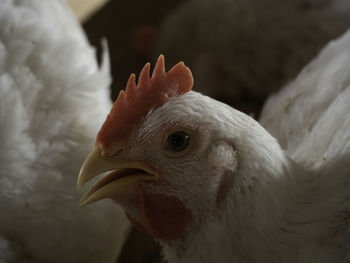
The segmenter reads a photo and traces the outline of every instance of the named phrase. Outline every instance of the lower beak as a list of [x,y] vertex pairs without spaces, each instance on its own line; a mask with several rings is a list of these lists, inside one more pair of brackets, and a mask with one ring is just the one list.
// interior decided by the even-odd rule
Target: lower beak
[[135,195],[138,190],[139,182],[152,181],[157,179],[155,171],[141,161],[132,162],[123,160],[122,155],[112,158],[103,158],[101,149],[97,146],[89,155],[84,162],[81,168],[77,182],[77,187],[80,188],[86,183],[98,175],[105,172],[112,171],[110,173],[98,181],[85,196],[81,199],[80,204],[83,206],[105,198],[111,198],[115,200],[127,198],[131,195]]

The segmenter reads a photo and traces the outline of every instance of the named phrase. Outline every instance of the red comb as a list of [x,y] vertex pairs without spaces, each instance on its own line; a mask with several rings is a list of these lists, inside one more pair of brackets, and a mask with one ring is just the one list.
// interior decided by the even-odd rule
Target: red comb
[[126,86],[126,90],[120,91],[119,95],[98,134],[96,142],[103,147],[108,145],[123,137],[128,135],[135,124],[142,120],[147,114],[151,110],[161,106],[165,103],[172,97],[183,94],[191,90],[193,83],[193,78],[190,70],[181,62],[177,64],[166,73],[164,65],[164,57],[162,54],[158,59],[151,77],[149,76],[150,70],[150,65],[148,62],[141,71],[137,86],[135,79],[135,74],[131,74]]

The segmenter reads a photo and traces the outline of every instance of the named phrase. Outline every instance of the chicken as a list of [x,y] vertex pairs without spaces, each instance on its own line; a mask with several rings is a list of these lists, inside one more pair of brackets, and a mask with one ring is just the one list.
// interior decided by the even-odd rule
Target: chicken
[[105,198],[111,199],[123,207],[131,222],[161,242],[165,259],[170,263],[181,262],[277,262],[293,263],[298,262],[350,262],[349,242],[350,194],[350,118],[348,114],[350,110],[350,30],[343,37],[327,46],[317,59],[310,64],[293,83],[269,100],[263,113],[262,124],[266,125],[267,130],[251,117],[211,98],[190,90],[194,84],[190,70],[181,62],[165,73],[164,57],[160,56],[150,77],[150,64],[146,64],[140,74],[137,85],[133,73],[127,83],[126,92],[122,91],[97,135],[95,148],[82,165],[77,184],[81,187],[101,173],[109,172],[106,176],[98,180],[81,200],[83,206]]
[[102,203],[97,206],[79,209],[79,195],[76,191],[75,182],[81,163],[93,146],[91,143],[111,106],[108,87],[110,82],[108,55],[106,51],[101,68],[97,65],[94,50],[88,43],[79,25],[63,1],[41,0],[30,1],[0,0],[0,142],[1,146],[0,163],[0,263],[13,262],[114,262],[127,234],[129,224],[121,209],[110,203]]
[[194,89],[214,98],[218,99],[248,113],[258,113],[267,96],[297,76],[299,72],[320,50],[328,41],[342,34],[350,24],[350,1],[345,0],[202,0],[191,0],[186,2],[173,12],[164,22],[159,34],[154,54],[164,53],[171,65],[182,58],[192,69],[196,82]]

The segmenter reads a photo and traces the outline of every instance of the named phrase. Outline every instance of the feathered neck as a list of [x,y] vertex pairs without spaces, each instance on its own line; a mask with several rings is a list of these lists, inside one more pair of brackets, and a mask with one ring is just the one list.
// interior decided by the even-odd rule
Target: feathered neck
[[[302,224],[306,219],[297,216],[299,205],[302,200],[300,191],[296,190],[305,188],[305,182],[295,179],[295,173],[303,178],[303,172],[291,161],[281,165],[281,169],[278,174],[268,174],[269,170],[264,172],[261,168],[257,171],[246,169],[247,176],[252,176],[253,180],[243,187],[234,189],[227,197],[224,204],[216,209],[212,217],[199,227],[195,226],[188,230],[183,239],[171,243],[163,244],[166,257],[169,263],[182,262],[251,262],[283,262],[282,258],[276,261],[283,253],[301,240],[300,236],[304,233],[294,225],[289,222],[290,219]],[[249,175],[250,172],[255,174]]]
[[[219,107],[216,107],[216,113],[227,118],[222,122],[233,124],[229,128],[233,133],[226,136],[232,139],[236,147],[239,162],[234,187],[227,195],[222,204],[200,225],[193,225],[186,230],[182,239],[167,243],[163,243],[164,253],[169,263],[181,262],[294,262],[286,260],[284,256],[293,253],[293,248],[299,246],[303,241],[307,246],[307,241],[319,235],[319,231],[312,232],[317,226],[313,223],[319,219],[316,212],[316,217],[310,216],[310,211],[318,211],[316,204],[312,181],[314,177],[287,156],[287,155],[280,147],[277,141],[262,127],[255,121],[248,116],[232,109],[233,113],[231,117],[226,114],[220,114]],[[223,107],[223,111],[227,111],[229,107]]]
[[[193,122],[199,118],[205,120],[206,127],[211,130],[215,130],[215,137],[230,140],[237,150],[238,164],[234,179],[234,186],[220,205],[210,212],[209,216],[204,219],[192,222],[180,239],[169,242],[162,242],[164,255],[169,263],[182,262],[255,262],[283,262],[287,263],[302,262],[339,262],[333,255],[342,255],[329,252],[332,247],[327,240],[322,240],[323,231],[334,226],[334,214],[328,215],[329,202],[325,196],[328,187],[319,180],[319,174],[308,171],[301,165],[294,162],[281,148],[276,139],[271,136],[261,125],[248,116],[231,108],[226,105],[192,91],[171,101],[162,109],[170,113],[175,109],[177,118],[186,118],[191,121],[191,115],[187,112],[194,112]],[[178,111],[177,104],[186,105],[186,110]],[[345,198],[338,198],[344,202]]]

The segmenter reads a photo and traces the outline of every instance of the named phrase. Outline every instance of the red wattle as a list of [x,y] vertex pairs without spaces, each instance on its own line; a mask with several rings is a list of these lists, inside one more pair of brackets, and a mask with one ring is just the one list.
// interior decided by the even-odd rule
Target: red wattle
[[182,201],[172,196],[168,196],[164,195],[147,193],[144,189],[141,189],[140,205],[141,215],[143,220],[144,226],[147,230],[153,237],[168,241],[177,239],[184,231],[189,221],[192,216],[185,206]]

